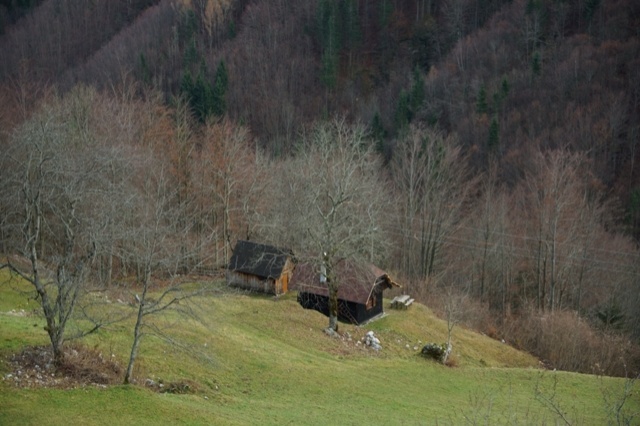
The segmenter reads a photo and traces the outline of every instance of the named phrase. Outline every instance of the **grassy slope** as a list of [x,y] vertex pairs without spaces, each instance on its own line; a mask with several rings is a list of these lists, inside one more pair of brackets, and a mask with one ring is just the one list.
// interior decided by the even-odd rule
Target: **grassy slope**
[[[535,368],[536,360],[503,344],[459,328],[454,331],[454,352],[458,360],[459,368],[448,368],[420,358],[413,349],[421,341],[444,341],[447,327],[422,305],[414,305],[407,311],[388,311],[388,316],[365,327],[342,326],[352,337],[352,341],[328,338],[322,331],[327,321],[321,314],[301,309],[292,294],[278,300],[260,296],[221,294],[198,299],[203,323],[167,318],[163,320],[172,334],[190,346],[191,355],[152,338],[144,340],[140,358],[140,377],[166,381],[191,380],[197,384],[198,392],[188,395],[158,394],[142,388],[118,386],[107,389],[88,388],[71,390],[14,389],[5,380],[0,382],[0,424],[229,424],[436,424],[459,424],[467,420],[542,424],[555,422],[556,416],[535,399],[535,386],[543,387],[547,396],[556,388],[558,401],[571,419],[582,424],[600,424],[606,420],[602,394],[603,389],[621,389],[622,381],[568,373],[543,372]],[[41,320],[33,316],[19,316],[7,314],[11,309],[33,309],[36,305],[4,284],[0,284],[0,354],[5,356],[23,345],[45,343]],[[126,323],[86,339],[86,344],[111,352],[124,363],[130,338]],[[370,329],[381,339],[384,350],[375,353],[354,343]],[[3,362],[0,366],[3,378],[8,365]],[[640,400],[634,398],[635,410],[640,409]]]

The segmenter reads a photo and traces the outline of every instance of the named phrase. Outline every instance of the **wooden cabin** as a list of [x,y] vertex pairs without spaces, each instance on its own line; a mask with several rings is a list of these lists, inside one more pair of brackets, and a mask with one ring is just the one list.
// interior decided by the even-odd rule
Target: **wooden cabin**
[[[383,290],[400,286],[383,271],[371,264],[360,267],[351,262],[341,261],[336,266],[336,274],[339,278],[338,299],[338,320],[355,324],[362,324],[383,313]],[[302,264],[297,266],[292,279],[292,287],[298,289],[298,302],[306,309],[313,309],[329,316],[329,297],[327,284],[321,281],[321,272],[309,264]]]
[[248,241],[238,240],[227,268],[226,279],[228,285],[263,293],[279,295],[287,292],[294,267],[293,255],[291,251],[264,244]]

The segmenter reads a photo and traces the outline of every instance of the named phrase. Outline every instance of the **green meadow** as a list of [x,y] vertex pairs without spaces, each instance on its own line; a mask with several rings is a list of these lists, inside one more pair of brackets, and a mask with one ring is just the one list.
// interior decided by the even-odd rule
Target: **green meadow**
[[[385,317],[361,327],[341,324],[341,338],[329,337],[323,332],[328,320],[319,313],[301,309],[294,293],[278,298],[229,291],[220,281],[208,284],[213,291],[192,301],[198,318],[185,318],[169,313],[152,321],[172,342],[150,335],[143,340],[135,375],[138,384],[101,386],[90,385],[69,389],[16,386],[12,380],[10,357],[28,346],[48,344],[43,321],[37,314],[37,305],[24,282],[0,280],[0,425],[100,425],[217,424],[228,425],[273,424],[364,425],[375,424],[427,425],[488,424],[569,424],[592,425],[624,423],[639,424],[640,385],[621,379],[543,370],[537,359],[500,342],[457,326],[453,333],[454,368],[421,357],[418,352],[425,343],[446,341],[446,324],[423,305],[415,304],[405,311],[385,309]],[[125,367],[130,349],[133,321],[122,321],[74,343],[89,347]],[[103,295],[102,313],[121,313],[133,308]],[[181,393],[162,392],[144,385],[150,380],[170,387],[174,383],[188,384],[188,391]],[[377,353],[359,342],[369,330],[380,339],[383,349]],[[624,389],[634,385],[631,393]]]

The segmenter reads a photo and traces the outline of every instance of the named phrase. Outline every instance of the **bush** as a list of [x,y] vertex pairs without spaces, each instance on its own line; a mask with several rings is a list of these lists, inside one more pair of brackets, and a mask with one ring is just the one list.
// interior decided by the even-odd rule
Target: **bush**
[[433,359],[439,362],[443,362],[446,352],[446,344],[441,345],[434,343],[428,343],[422,348],[421,353],[422,356]]
[[624,377],[630,374],[634,376],[640,372],[640,348],[623,336],[596,329],[573,311],[561,311],[550,313],[542,313],[532,310],[524,313],[509,324],[509,328],[505,330],[505,337],[517,347],[538,356],[550,368],[585,373]]

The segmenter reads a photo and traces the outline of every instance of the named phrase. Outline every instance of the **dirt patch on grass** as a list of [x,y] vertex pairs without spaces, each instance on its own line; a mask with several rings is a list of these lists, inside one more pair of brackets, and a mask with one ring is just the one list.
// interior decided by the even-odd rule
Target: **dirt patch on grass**
[[[22,388],[46,388],[69,389],[88,387],[105,388],[109,386],[122,384],[124,375],[124,368],[116,359],[114,355],[107,355],[94,348],[88,348],[81,345],[70,345],[64,349],[65,355],[64,362],[58,368],[54,367],[51,348],[47,346],[28,347],[19,353],[11,355],[7,360],[11,371],[2,376],[2,380],[15,387]],[[159,393],[187,394],[200,392],[200,385],[195,382],[186,380],[166,383],[161,380],[143,379],[136,377],[131,382]]]
[[11,371],[3,376],[4,381],[17,387],[26,388],[42,387],[49,388],[74,388],[90,386],[105,388],[109,385],[122,383],[123,370],[119,363],[111,356],[105,356],[99,350],[84,347],[79,345],[65,347],[65,358],[60,368],[54,368],[51,348],[45,346],[29,347],[20,352],[9,357],[8,362]]

